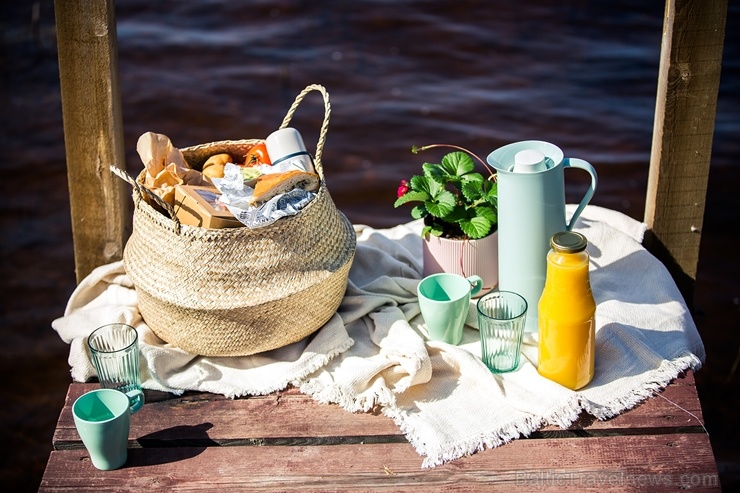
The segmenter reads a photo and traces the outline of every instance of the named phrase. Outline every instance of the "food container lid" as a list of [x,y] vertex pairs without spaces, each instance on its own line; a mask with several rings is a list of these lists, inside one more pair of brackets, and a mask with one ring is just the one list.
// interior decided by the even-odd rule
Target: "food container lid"
[[586,249],[588,243],[587,239],[583,234],[570,231],[566,231],[562,232],[559,232],[553,235],[550,242],[551,248],[557,252],[566,253],[575,253],[580,252]]

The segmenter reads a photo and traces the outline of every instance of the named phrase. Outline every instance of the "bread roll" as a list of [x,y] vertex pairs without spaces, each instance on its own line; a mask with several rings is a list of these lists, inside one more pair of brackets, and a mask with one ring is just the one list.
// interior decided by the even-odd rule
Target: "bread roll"
[[295,170],[281,173],[273,173],[260,176],[255,185],[254,194],[251,200],[252,206],[257,206],[266,202],[277,195],[285,193],[297,188],[309,191],[314,191],[318,190],[320,184],[320,180],[317,174],[309,172]]
[[224,178],[224,172],[225,164],[233,161],[230,155],[226,153],[221,154],[217,154],[210,157],[208,159],[203,165],[202,174],[208,178]]

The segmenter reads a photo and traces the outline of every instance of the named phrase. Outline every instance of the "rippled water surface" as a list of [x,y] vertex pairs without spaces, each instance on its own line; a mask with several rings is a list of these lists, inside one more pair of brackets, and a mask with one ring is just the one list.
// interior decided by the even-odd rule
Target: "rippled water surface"
[[[195,2],[120,0],[116,2],[120,78],[126,159],[130,174],[143,167],[134,148],[139,135],[147,131],[164,133],[179,147],[225,139],[264,138],[279,126],[295,96],[308,84],[324,84],[331,97],[331,119],[323,158],[329,191],[350,220],[383,228],[409,219],[408,210],[392,208],[398,182],[416,172],[423,161],[438,159],[443,152],[412,155],[411,146],[451,142],[484,156],[497,147],[517,140],[538,139],[556,143],[568,156],[586,159],[596,167],[601,181],[593,202],[642,219],[653,123],[664,4],[658,1],[628,0],[597,2],[583,0],[481,1],[203,1]],[[30,0],[0,6],[0,82],[3,195],[1,206],[3,287],[0,359],[7,381],[2,418],[3,482],[20,491],[36,491],[50,448],[51,436],[69,381],[66,346],[49,326],[62,313],[75,281],[52,1],[39,1],[37,18]],[[738,72],[738,3],[733,4],[729,18],[696,297],[696,319],[708,350],[707,364],[697,375],[705,414],[724,482],[738,484],[736,413],[739,377],[733,368],[740,344],[740,276],[736,259],[738,214]],[[313,152],[325,109],[318,93],[304,99],[292,122]],[[568,201],[578,200],[587,182],[577,171],[568,175]]]

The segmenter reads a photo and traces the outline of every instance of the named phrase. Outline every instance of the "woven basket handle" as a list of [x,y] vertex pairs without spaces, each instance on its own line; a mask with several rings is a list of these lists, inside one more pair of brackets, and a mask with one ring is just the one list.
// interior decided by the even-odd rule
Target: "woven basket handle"
[[330,119],[331,107],[328,93],[324,87],[318,84],[314,84],[306,87],[296,98],[289,110],[280,126],[280,129],[287,127],[291,120],[294,113],[301,102],[307,94],[314,90],[318,91],[323,95],[325,111],[324,119],[322,124],[314,158],[316,171],[320,178],[324,180],[323,167],[321,157],[327,134]]
[[146,187],[139,183],[125,171],[114,165],[110,165],[109,170],[132,186],[137,195],[137,200],[142,200],[144,195],[149,197],[166,211],[175,224],[176,231],[179,235],[181,224],[172,206]]

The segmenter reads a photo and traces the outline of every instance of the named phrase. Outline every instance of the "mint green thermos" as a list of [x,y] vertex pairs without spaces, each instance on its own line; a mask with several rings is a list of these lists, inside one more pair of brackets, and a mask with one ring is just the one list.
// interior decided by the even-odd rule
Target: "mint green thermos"
[[[546,257],[550,247],[550,239],[557,232],[571,230],[579,216],[594,194],[597,184],[597,175],[592,165],[581,159],[564,157],[562,150],[553,144],[541,141],[530,140],[512,143],[495,150],[488,155],[487,162],[497,170],[498,194],[499,289],[519,293],[527,300],[528,308],[525,332],[537,332],[538,320],[537,306],[544,288],[546,273]],[[591,174],[591,184],[570,220],[566,221],[564,168],[580,168]]]

